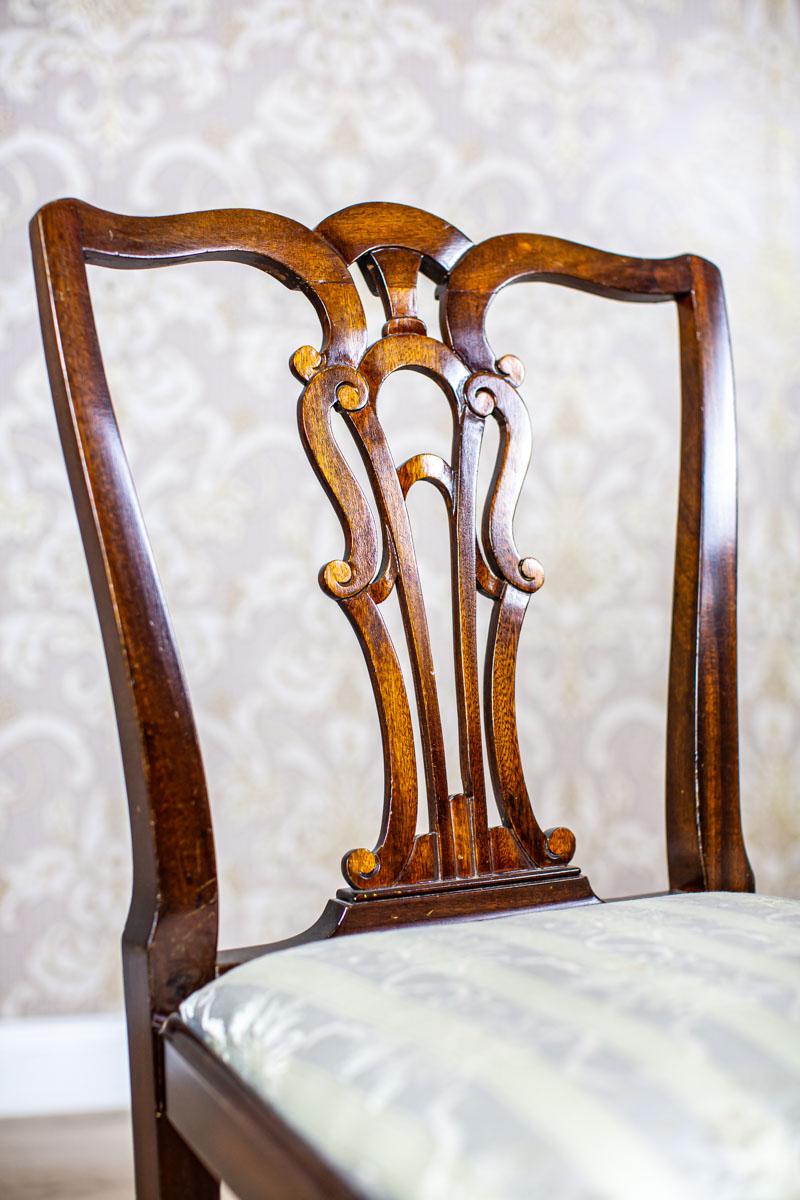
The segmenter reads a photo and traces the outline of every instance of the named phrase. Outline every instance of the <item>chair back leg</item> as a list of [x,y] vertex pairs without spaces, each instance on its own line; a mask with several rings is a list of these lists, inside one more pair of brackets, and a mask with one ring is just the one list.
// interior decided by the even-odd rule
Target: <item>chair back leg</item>
[[220,1184],[208,1171],[167,1119],[161,1044],[159,1035],[152,1022],[148,992],[147,959],[140,946],[123,946],[123,955],[131,1084],[133,1136],[136,1200],[220,1200]]

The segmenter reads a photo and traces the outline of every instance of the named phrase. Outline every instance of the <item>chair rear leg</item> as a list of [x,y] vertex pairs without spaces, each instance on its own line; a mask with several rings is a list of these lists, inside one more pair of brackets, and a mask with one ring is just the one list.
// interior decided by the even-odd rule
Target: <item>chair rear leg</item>
[[153,1026],[146,971],[142,970],[143,957],[137,948],[128,953],[123,952],[130,1071],[136,1200],[220,1200],[220,1184],[208,1171],[170,1123],[166,1114],[161,1047],[158,1034]]
[[159,1048],[156,1035],[150,1035],[150,1045],[141,1046],[143,1039],[129,1039],[132,1093],[132,1117],[136,1200],[220,1200],[220,1183],[211,1175],[170,1123],[164,1110],[163,1097],[159,1093],[156,1071]]
[[220,1184],[207,1170],[169,1122],[165,1114],[145,1110],[141,1106],[134,1112],[133,1125],[136,1200],[220,1200]]

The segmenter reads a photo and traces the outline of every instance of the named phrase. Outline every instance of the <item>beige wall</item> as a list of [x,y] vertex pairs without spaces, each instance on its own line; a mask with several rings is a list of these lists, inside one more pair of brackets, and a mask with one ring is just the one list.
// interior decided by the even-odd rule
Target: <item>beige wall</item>
[[[417,4],[387,0],[228,0],[6,0],[0,6],[0,221],[2,225],[0,467],[2,727],[0,731],[2,1009],[6,1015],[113,1008],[119,997],[118,940],[129,888],[124,804],[107,680],[43,370],[24,227],[39,203],[69,193],[118,211],[150,213],[226,205],[269,208],[311,223],[358,199],[396,199],[442,213],[475,239],[517,228],[547,232],[637,255],[700,252],[719,262],[727,282],[738,384],[741,445],[741,696],[746,827],[761,890],[800,895],[800,201],[800,5],[792,0],[504,0]],[[220,832],[227,937],[265,940],[314,917],[336,882],[341,852],[375,837],[381,784],[378,734],[363,665],[346,621],[315,587],[318,566],[341,552],[339,529],[297,444],[288,353],[317,334],[306,300],[243,268],[214,265],[162,273],[93,275],[108,367],[197,706]],[[492,317],[495,348],[524,358],[534,427],[534,464],[516,524],[520,548],[543,559],[549,577],[529,616],[519,683],[525,763],[543,821],[573,825],[580,860],[603,895],[663,882],[661,799],[669,576],[677,459],[676,325],[672,309],[615,305],[552,288],[506,292]],[[385,406],[399,455],[443,445],[446,417],[426,380],[391,382]],[[425,569],[443,552],[443,521],[434,496],[413,501]],[[446,687],[447,588],[441,576],[430,582],[440,673]]]

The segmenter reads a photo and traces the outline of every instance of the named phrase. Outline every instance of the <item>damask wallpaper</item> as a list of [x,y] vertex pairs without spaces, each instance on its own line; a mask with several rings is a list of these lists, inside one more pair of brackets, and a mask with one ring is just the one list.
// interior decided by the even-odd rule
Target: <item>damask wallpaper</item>
[[[791,0],[0,0],[1,464],[0,758],[2,1014],[102,1011],[120,1003],[118,943],[130,887],[125,806],[107,677],[44,374],[27,243],[27,220],[42,202],[68,193],[120,212],[153,213],[229,205],[273,209],[309,224],[358,199],[394,199],[442,214],[475,239],[516,229],[546,232],[632,254],[702,253],[720,264],[727,284],[738,387],[741,481],[741,696],[744,817],[761,890],[800,896],[800,3]],[[315,585],[318,566],[341,553],[341,533],[298,444],[288,354],[318,333],[305,298],[239,266],[203,265],[156,273],[91,272],[106,362],[198,713],[219,834],[225,940],[272,939],[314,918],[337,883],[340,854],[375,837],[382,786],[379,734],[366,675],[351,629]],[[543,286],[504,292],[490,319],[493,345],[523,358],[534,431],[534,460],[516,522],[518,545],[543,560],[548,578],[527,619],[518,685],[524,758],[541,822],[575,828],[579,861],[602,896],[663,884],[664,704],[677,461],[677,335],[673,306],[628,306]],[[398,455],[446,448],[447,415],[427,380],[404,376],[387,384],[385,409]],[[450,684],[445,525],[435,495],[411,500],[444,693]]]

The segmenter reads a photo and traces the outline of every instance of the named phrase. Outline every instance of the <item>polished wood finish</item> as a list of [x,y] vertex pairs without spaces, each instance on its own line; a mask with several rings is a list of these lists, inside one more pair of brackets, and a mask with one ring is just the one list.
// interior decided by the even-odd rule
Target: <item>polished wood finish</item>
[[[577,843],[570,829],[541,829],[525,783],[516,731],[515,672],[521,626],[531,598],[544,584],[544,567],[514,544],[513,519],[531,453],[530,423],[520,390],[525,368],[511,352],[497,357],[484,332],[487,309],[500,288],[519,282],[551,282],[623,301],[677,301],[682,369],[681,464],[667,730],[667,851],[672,889],[753,888],[739,816],[736,672],[736,471],[733,390],[723,293],[717,268],[693,255],[658,261],[625,257],[534,234],[507,235],[474,245],[457,229],[431,214],[396,204],[359,204],[327,218],[313,231],[283,216],[243,209],[143,219],[107,213],[74,199],[44,206],[30,224],[45,349],[59,428],[98,608],[115,702],[128,792],[134,863],[133,896],[123,941],[135,1124],[137,1192],[141,1200],[216,1196],[218,1175],[230,1179],[243,1195],[353,1195],[175,1021],[181,999],[238,961],[301,941],[421,921],[486,916],[534,905],[596,902],[588,882],[571,860]],[[217,872],[210,811],[200,749],[182,670],[107,387],[87,285],[86,264],[135,269],[223,258],[251,265],[308,296],[321,322],[321,345],[298,347],[289,368],[302,385],[297,418],[304,449],[343,526],[344,551],[320,568],[319,584],[340,606],[356,634],[373,686],[382,734],[385,776],[382,817],[376,843],[344,854],[345,886],[310,930],[284,943],[219,952]],[[451,793],[445,765],[439,694],[406,500],[411,487],[423,481],[438,489],[449,527],[460,779]],[[451,461],[423,451],[396,465],[380,421],[380,387],[398,369],[422,372],[437,384],[453,418]],[[421,770],[415,760],[411,700],[380,607],[396,588],[402,615],[422,750]],[[333,434],[334,413],[348,427],[367,469],[380,527]],[[368,346],[365,315],[349,269],[356,263],[384,308],[383,336]],[[487,419],[499,423],[499,456],[481,513],[476,474]],[[420,271],[439,288],[441,339],[430,335],[416,307]],[[479,678],[476,609],[478,591],[493,604],[483,678]],[[487,815],[483,743],[501,823],[491,828]],[[425,784],[428,830],[417,835],[420,775]],[[259,1154],[272,1174],[259,1173]]]

